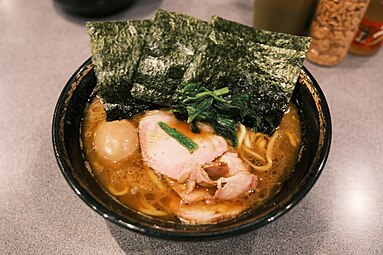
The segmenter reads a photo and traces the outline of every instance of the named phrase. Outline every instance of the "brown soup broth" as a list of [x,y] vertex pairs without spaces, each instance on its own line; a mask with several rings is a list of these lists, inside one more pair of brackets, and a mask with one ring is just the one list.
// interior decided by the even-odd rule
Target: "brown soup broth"
[[[145,208],[159,212],[157,216],[165,220],[178,221],[178,217],[173,214],[171,208],[177,207],[181,204],[185,205],[178,195],[172,189],[163,178],[157,175],[148,167],[144,163],[139,149],[135,150],[128,158],[116,163],[104,160],[96,154],[94,146],[94,138],[96,129],[100,122],[105,122],[105,112],[99,99],[96,95],[91,101],[85,113],[82,125],[82,132],[81,134],[84,154],[91,167],[91,172],[103,188],[113,197],[123,205],[140,212],[145,213]],[[231,206],[240,205],[245,208],[258,206],[278,191],[282,183],[288,178],[296,163],[302,139],[301,127],[298,110],[294,104],[290,103],[278,129],[278,136],[276,140],[272,155],[273,163],[271,169],[264,171],[253,171],[258,177],[258,182],[255,191],[235,200],[218,202]],[[132,118],[132,122],[137,129],[139,121],[143,114],[138,114]],[[262,148],[251,148],[263,154]],[[204,201],[197,203],[203,203],[207,206],[210,205]],[[212,187],[208,192],[214,194]]]

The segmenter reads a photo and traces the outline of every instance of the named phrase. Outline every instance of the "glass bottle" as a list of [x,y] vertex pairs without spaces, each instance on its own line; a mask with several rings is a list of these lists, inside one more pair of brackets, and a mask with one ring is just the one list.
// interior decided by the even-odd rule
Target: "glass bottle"
[[307,59],[313,63],[325,66],[333,66],[338,64],[343,60],[347,53],[355,33],[364,14],[368,6],[369,0],[320,0],[318,4],[314,18],[311,25],[310,35],[313,39],[309,50],[307,54]]
[[355,35],[354,39],[350,47],[349,52],[353,54],[358,55],[365,56],[372,55],[378,52],[381,47],[383,43],[383,0],[370,0],[370,3],[364,16]]
[[255,28],[267,30],[276,32],[280,32],[298,35],[306,34],[309,27],[309,24],[314,13],[317,0],[254,0],[254,15],[253,24]]

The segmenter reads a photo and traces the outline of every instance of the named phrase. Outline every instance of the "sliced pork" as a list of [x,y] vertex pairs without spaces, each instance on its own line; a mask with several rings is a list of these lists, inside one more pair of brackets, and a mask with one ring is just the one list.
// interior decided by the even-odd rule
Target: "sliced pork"
[[212,223],[217,222],[224,219],[228,219],[233,217],[237,215],[248,208],[241,204],[229,204],[225,203],[221,204],[216,204],[212,204],[206,205],[201,204],[191,205],[180,205],[175,212],[181,219],[189,223],[201,224],[208,223]]
[[[182,126],[188,124],[177,121],[170,112],[160,111],[151,111],[140,121],[139,128],[141,149],[143,158],[148,165],[157,172],[180,182],[185,182],[193,171],[198,171],[201,165],[211,162],[228,150],[228,145],[226,141],[223,137],[212,134],[205,134],[197,135]],[[176,140],[168,135],[158,124],[159,120],[174,128],[184,131],[184,135],[191,137],[194,142],[198,144],[199,148],[191,153]]]
[[202,165],[203,170],[207,173],[209,177],[213,179],[217,179],[224,176],[228,173],[229,173],[229,167],[226,162],[217,161],[219,162],[214,162],[208,163],[203,166]]
[[224,163],[228,166],[228,170],[230,174],[230,175],[234,175],[238,173],[243,172],[249,173],[251,169],[251,166],[245,162],[239,157],[237,153],[228,151],[228,152],[225,153],[216,161]]
[[257,176],[246,172],[242,172],[227,178],[220,178],[218,181],[218,188],[214,196],[215,198],[225,200],[230,200],[238,197],[252,190],[254,190],[257,183]]
[[[230,151],[226,140],[220,136],[215,135],[207,126],[203,128],[201,134],[192,133],[188,124],[176,120],[172,113],[164,111],[150,111],[142,118],[139,124],[140,144],[143,158],[147,165],[153,169],[156,173],[164,176],[170,186],[182,199],[181,205],[170,209],[181,218],[187,221],[201,223],[213,222],[236,215],[246,208],[241,205],[230,206],[226,203],[221,203],[218,201],[229,201],[249,193],[255,189],[258,177],[250,172],[251,168],[248,164],[240,159],[237,153]],[[160,120],[191,139],[198,144],[198,148],[192,153],[184,147],[175,139],[165,132],[159,125]]]
[[189,185],[187,185],[191,182],[183,183],[179,183],[168,179],[168,182],[172,188],[182,199],[185,203],[189,203],[203,201],[211,200],[213,197],[203,189],[201,188],[197,188],[196,190],[195,186],[191,189]]

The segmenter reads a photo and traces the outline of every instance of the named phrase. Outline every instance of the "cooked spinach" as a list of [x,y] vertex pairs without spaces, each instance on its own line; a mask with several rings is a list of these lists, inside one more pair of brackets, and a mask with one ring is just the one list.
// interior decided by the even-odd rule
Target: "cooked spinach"
[[227,87],[226,87],[212,91],[201,85],[196,83],[190,83],[186,84],[183,84],[181,90],[178,91],[179,96],[178,101],[178,105],[172,110],[177,119],[187,121],[187,123],[192,123],[192,131],[198,133],[199,131],[195,121],[206,121],[212,126],[216,133],[231,141],[232,145],[236,146],[237,142],[237,138],[235,130],[237,123],[241,121],[242,116],[241,115],[240,107],[231,104],[231,102],[224,99],[223,96],[228,94],[230,92]]

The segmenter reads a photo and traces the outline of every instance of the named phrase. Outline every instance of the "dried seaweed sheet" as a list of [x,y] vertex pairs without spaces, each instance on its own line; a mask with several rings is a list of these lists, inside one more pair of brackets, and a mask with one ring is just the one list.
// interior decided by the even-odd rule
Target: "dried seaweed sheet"
[[190,66],[184,77],[184,83],[191,82],[202,83],[210,89],[215,89],[228,86],[231,94],[238,95],[248,93],[251,97],[252,110],[258,114],[261,121],[256,121],[248,120],[247,124],[255,130],[267,134],[271,134],[279,124],[284,111],[292,94],[305,57],[305,52],[286,48],[276,47],[255,42],[249,38],[238,37],[236,33],[232,33],[215,30],[209,36],[207,40],[207,47],[195,60]]
[[299,36],[257,29],[238,23],[233,21],[227,20],[217,16],[213,16],[211,20],[212,25],[216,31],[225,32],[232,34],[245,39],[250,41],[248,42],[253,42],[260,43],[272,46],[295,50],[305,52],[307,51],[310,45],[311,39],[308,37]]
[[100,22],[89,22],[86,24],[90,40],[90,46],[92,54],[92,60],[98,84],[99,94],[104,104],[104,107],[107,113],[107,118],[109,121],[119,119],[127,118],[143,110],[150,108],[151,104],[146,103],[131,96],[130,91],[132,84],[131,79],[133,75],[140,57],[144,39],[152,23],[152,20],[138,20],[136,21],[122,21]]
[[243,123],[259,132],[271,134],[278,125],[290,99],[302,66],[310,42],[310,38],[258,30],[214,16],[211,24],[183,14],[158,10],[154,19],[150,21],[91,22],[87,24],[91,40],[91,47],[101,95],[106,109],[108,120],[127,118],[141,111],[158,105],[165,106],[173,106],[177,104],[178,93],[183,84],[196,81],[211,90],[228,86],[231,94],[227,99],[235,99],[238,105],[246,104],[251,113],[251,119],[245,119]]
[[158,104],[168,106],[172,106],[172,96],[176,88],[181,82],[185,72],[199,51],[204,48],[206,35],[211,31],[211,27],[209,23],[183,14],[175,13],[162,10],[158,10],[154,19],[148,35],[146,38],[146,45],[141,57],[134,79],[134,83],[131,92],[134,97],[144,100],[153,101]]

